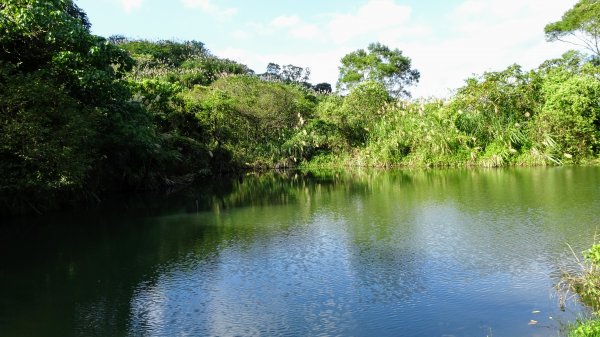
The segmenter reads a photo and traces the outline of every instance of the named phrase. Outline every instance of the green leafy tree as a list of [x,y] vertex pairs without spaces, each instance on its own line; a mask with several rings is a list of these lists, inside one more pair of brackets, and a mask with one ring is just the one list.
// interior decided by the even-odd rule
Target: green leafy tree
[[313,86],[312,89],[320,93],[328,94],[332,92],[332,88],[331,84],[324,82],[323,83],[319,83]]
[[179,67],[186,61],[193,58],[201,58],[210,56],[210,52],[205,48],[204,43],[197,41],[188,41],[180,42],[168,40],[155,41],[143,40],[130,40],[122,36],[117,35],[109,38],[109,41],[128,51],[133,55],[146,55],[150,57],[153,62],[174,67]]
[[317,110],[320,118],[338,127],[350,146],[355,146],[364,145],[375,122],[384,116],[384,106],[390,101],[390,97],[385,87],[380,82],[368,81],[359,84],[351,90],[348,96],[344,98],[333,96],[321,102]]
[[261,75],[262,78],[269,81],[281,81],[287,83],[305,83],[309,80],[310,76],[310,69],[297,66],[291,64],[282,66],[274,63],[269,63],[265,73]]
[[227,76],[219,79],[207,87],[198,86],[183,95],[187,109],[194,114],[208,134],[207,142],[214,155],[213,162],[217,169],[233,168],[237,166],[271,166],[288,156],[283,145],[299,127],[303,125],[314,106],[307,93],[298,87],[282,83],[265,81],[253,76]]
[[563,15],[562,19],[556,22],[548,24],[545,28],[545,32],[546,36],[549,41],[561,41],[570,43],[584,47],[594,53],[596,57],[600,57],[600,1],[596,0],[580,0],[574,7],[570,9]]
[[71,0],[4,0],[0,6],[0,115],[0,185],[2,190],[0,202],[8,200],[9,206],[13,203],[42,204],[46,201],[58,200],[57,194],[72,193],[83,194],[92,193],[104,187],[140,180],[147,172],[159,143],[147,112],[138,105],[130,102],[131,92],[123,78],[135,63],[128,53],[109,43],[105,39],[91,34],[89,23],[84,13]]
[[420,73],[416,70],[411,68],[411,59],[403,55],[402,51],[398,49],[392,49],[380,43],[371,43],[366,50],[360,49],[344,56],[341,61],[340,72],[337,87],[344,91],[350,90],[360,83],[367,81],[375,81],[383,84],[389,93],[394,97],[410,96],[407,87],[417,83],[420,77]]
[[505,70],[497,72],[486,72],[481,76],[467,79],[464,87],[459,88],[451,104],[452,109],[458,113],[456,124],[458,128],[474,139],[474,146],[483,148],[487,145],[496,142],[509,153],[513,149],[518,149],[525,143],[522,126],[527,123],[529,119],[537,113],[541,107],[542,101],[538,80],[532,73],[523,72],[520,66],[512,65]]
[[574,74],[563,68],[557,68],[550,72],[546,77],[542,88],[545,96],[545,103],[541,112],[537,115],[532,128],[532,136],[549,157],[557,161],[567,160],[576,162],[597,152],[600,138],[599,128],[600,106],[600,83],[593,75],[580,73]]
[[122,36],[112,36],[109,40],[114,44],[128,51],[135,60],[136,65],[128,77],[136,80],[155,79],[178,84],[190,88],[196,85],[209,85],[221,76],[237,74],[244,75],[254,73],[247,66],[228,59],[219,58],[211,54],[209,50],[205,48],[203,42],[193,41],[180,42],[167,40],[158,41],[140,40],[129,40]]
[[308,68],[305,69],[301,67],[295,66],[290,64],[282,67],[282,71],[281,75],[284,82],[298,83],[303,82],[307,82],[310,77],[310,69]]

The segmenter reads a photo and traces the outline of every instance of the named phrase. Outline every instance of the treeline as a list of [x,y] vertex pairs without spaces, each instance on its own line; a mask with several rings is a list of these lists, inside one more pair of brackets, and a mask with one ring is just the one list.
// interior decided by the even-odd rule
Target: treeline
[[343,58],[336,95],[328,83],[309,84],[310,71],[296,66],[269,64],[265,73],[258,74],[242,64],[215,56],[200,42],[130,40],[119,35],[107,39],[92,35],[86,15],[71,0],[5,0],[0,6],[0,213],[33,211],[40,212],[71,203],[99,200],[102,193],[150,189],[187,184],[200,176],[251,169],[338,166],[462,166],[551,165],[597,161],[600,150],[600,69],[594,59],[573,51],[560,58],[546,62],[537,69],[525,72],[518,66],[472,78],[448,100],[409,100],[408,88],[419,80],[419,72],[411,68],[411,60],[400,52],[376,43]]

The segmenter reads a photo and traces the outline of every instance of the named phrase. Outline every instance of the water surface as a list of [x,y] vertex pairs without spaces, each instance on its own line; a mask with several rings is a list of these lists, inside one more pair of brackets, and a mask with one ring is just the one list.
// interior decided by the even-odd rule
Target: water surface
[[600,168],[538,168],[534,169],[400,171],[339,173],[251,175],[202,187],[161,198],[138,198],[95,210],[10,221],[2,232],[0,254],[0,335],[5,336],[351,336],[558,336],[566,323],[582,314],[576,303],[568,303],[564,312],[552,287],[568,257],[567,241],[578,252],[591,245],[600,220]]

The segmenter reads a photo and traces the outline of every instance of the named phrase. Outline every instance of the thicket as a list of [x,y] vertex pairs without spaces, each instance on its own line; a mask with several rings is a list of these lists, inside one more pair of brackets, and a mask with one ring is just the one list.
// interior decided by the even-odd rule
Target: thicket
[[[107,39],[92,35],[86,16],[71,0],[5,0],[0,6],[0,212],[43,211],[64,203],[98,199],[102,193],[156,188],[185,184],[200,176],[251,169],[340,166],[464,166],[551,165],[596,162],[600,151],[600,69],[594,59],[573,51],[559,59],[547,61],[535,70],[525,71],[517,65],[468,79],[449,99],[411,100],[406,89],[420,78],[407,57],[380,44],[372,44],[368,51],[357,51],[344,59],[345,74],[359,74],[344,79],[346,91],[331,95],[331,84],[321,83],[314,86],[307,82],[310,71],[299,67],[270,64],[265,74],[257,74],[243,64],[214,56],[201,42],[130,40],[119,35]],[[361,75],[374,73],[368,67],[378,70],[373,78]]]
[[583,253],[583,259],[579,258],[572,250],[576,264],[579,268],[575,271],[564,270],[560,281],[557,286],[563,300],[576,295],[582,303],[591,310],[592,318],[579,322],[570,329],[569,333],[569,337],[593,337],[600,336],[600,319],[598,319],[600,312],[600,244],[594,244],[592,247]]

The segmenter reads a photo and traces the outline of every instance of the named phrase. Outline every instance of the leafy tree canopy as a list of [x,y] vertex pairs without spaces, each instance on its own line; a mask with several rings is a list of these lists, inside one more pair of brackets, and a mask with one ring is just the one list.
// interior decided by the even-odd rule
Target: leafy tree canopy
[[204,43],[197,41],[188,41],[180,42],[168,40],[155,41],[143,40],[130,40],[122,36],[117,35],[109,37],[109,41],[128,51],[133,55],[147,55],[155,61],[168,66],[177,67],[181,66],[185,61],[196,58],[204,58],[212,56],[206,47],[205,49]]
[[316,91],[321,93],[328,94],[332,92],[332,88],[331,84],[324,82],[323,83],[319,83],[313,86],[312,89]]
[[406,88],[411,85],[418,83],[421,74],[416,70],[411,68],[411,59],[403,55],[402,51],[398,49],[393,50],[386,46],[380,43],[371,43],[366,50],[360,49],[344,56],[341,61],[340,72],[338,83],[338,89],[345,90],[350,90],[358,84],[367,81],[375,81],[383,84],[391,95],[398,97],[410,95]]
[[261,75],[262,78],[269,81],[281,81],[287,83],[305,83],[309,80],[311,72],[309,68],[304,68],[290,64],[288,65],[281,66],[278,64],[273,63],[269,63],[265,73]]
[[600,1],[596,0],[580,0],[577,4],[563,15],[562,19],[556,22],[548,24],[545,28],[546,38],[550,41],[562,41],[582,46],[594,53],[596,57],[600,57],[600,50],[599,46],[600,34]]

